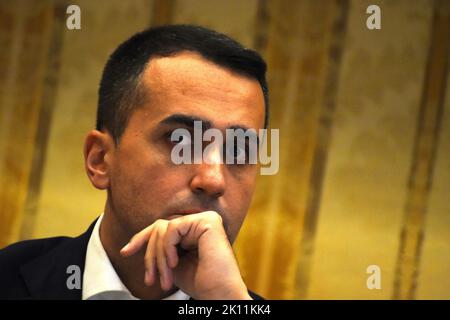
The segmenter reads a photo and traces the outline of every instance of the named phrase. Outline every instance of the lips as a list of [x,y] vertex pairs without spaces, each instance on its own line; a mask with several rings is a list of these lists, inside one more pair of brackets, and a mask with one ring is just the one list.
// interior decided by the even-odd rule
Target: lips
[[178,211],[174,214],[169,216],[168,219],[168,220],[172,220],[186,215],[198,213],[205,211],[206,210],[196,209],[187,209]]
[[190,214],[199,213],[204,211],[206,210],[198,209],[185,209],[187,210],[183,210],[176,212],[176,214],[181,215],[186,215]]

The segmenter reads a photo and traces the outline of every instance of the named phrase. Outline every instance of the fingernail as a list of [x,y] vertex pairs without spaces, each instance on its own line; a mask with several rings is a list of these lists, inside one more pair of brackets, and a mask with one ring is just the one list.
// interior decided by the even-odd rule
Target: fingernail
[[126,244],[121,250],[121,251],[125,251],[129,248],[130,244],[131,243]]

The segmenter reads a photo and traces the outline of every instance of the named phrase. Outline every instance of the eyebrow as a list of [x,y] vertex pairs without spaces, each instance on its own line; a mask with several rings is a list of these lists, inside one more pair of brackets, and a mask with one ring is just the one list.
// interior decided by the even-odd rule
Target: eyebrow
[[[240,130],[239,129],[243,130],[246,134],[248,134],[254,138],[252,139],[256,139],[258,147],[260,143],[260,142],[258,134],[257,134],[253,131],[246,127],[242,126],[232,126],[226,129]],[[245,143],[248,144],[247,139],[244,139]],[[247,131],[248,130],[250,131]]]
[[174,114],[170,116],[169,116],[161,121],[160,124],[175,125],[182,125],[186,126],[190,128],[194,128],[194,122],[197,121],[201,121],[202,125],[205,130],[209,129],[212,126],[210,121],[195,116],[180,114]]
[[[172,125],[183,125],[190,128],[194,128],[194,121],[202,121],[202,126],[204,130],[210,129],[212,126],[211,121],[195,116],[183,114],[173,114],[163,119],[159,124]],[[246,131],[250,129],[241,125],[233,125],[225,129],[232,129],[234,130],[241,129],[245,132],[249,132],[249,134],[255,137],[259,146],[259,136],[255,133],[251,131]]]

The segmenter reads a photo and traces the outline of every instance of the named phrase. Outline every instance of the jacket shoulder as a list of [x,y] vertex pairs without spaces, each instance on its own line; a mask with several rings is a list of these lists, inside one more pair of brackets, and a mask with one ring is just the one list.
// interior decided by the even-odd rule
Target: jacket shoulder
[[40,256],[45,254],[60,244],[64,241],[70,239],[69,237],[53,237],[55,238],[50,238],[31,240],[27,240],[15,243],[8,246],[0,250],[0,270],[5,271],[4,269],[9,267],[16,268]]
[[65,237],[57,237],[51,238],[21,241],[8,246],[0,250],[0,299],[13,299],[18,298],[20,299],[28,297],[28,288],[21,274],[21,268],[28,263],[46,254],[69,238]]
[[86,232],[75,238],[69,237],[57,237],[23,241],[11,245],[0,250],[0,299],[81,299],[81,294],[80,290],[68,290],[66,283],[67,277],[67,266],[72,265],[78,265],[82,271],[84,268],[85,258],[87,245],[91,234],[97,220],[97,218],[91,225]]

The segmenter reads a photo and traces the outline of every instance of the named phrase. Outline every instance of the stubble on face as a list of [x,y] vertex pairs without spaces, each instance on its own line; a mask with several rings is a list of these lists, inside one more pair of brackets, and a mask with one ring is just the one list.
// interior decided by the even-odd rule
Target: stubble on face
[[[208,167],[204,164],[196,165],[176,165],[171,161],[170,152],[172,146],[167,140],[165,131],[175,129],[161,126],[161,121],[172,114],[188,114],[210,121],[215,127],[222,130],[237,123],[257,130],[263,128],[264,116],[264,100],[258,81],[231,72],[208,61],[194,53],[187,52],[171,57],[155,58],[150,61],[142,77],[144,85],[148,92],[148,103],[134,111],[115,151],[111,173],[111,184],[107,194],[110,209],[127,234],[131,236],[159,219],[167,219],[176,215],[212,210],[218,212],[223,218],[226,231],[230,241],[234,241],[246,215],[254,189],[257,170],[257,165],[236,167],[223,165],[216,168]],[[208,181],[215,180],[222,182],[223,194],[217,196],[208,191]],[[199,179],[204,179],[204,186],[193,185]]]

